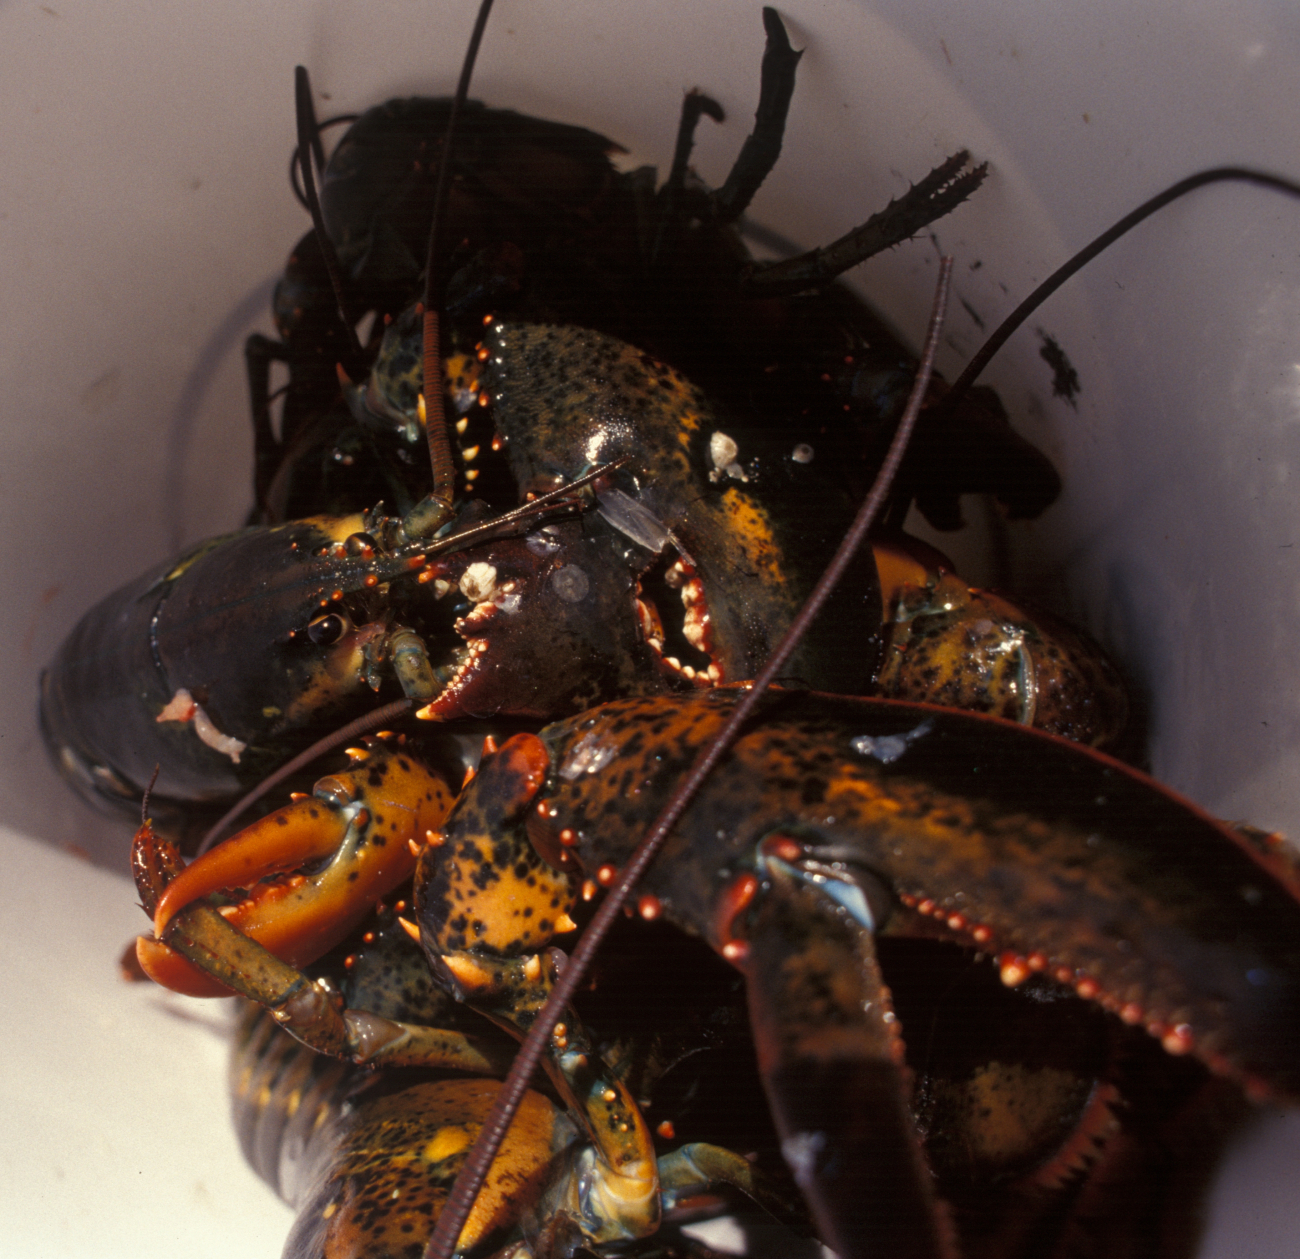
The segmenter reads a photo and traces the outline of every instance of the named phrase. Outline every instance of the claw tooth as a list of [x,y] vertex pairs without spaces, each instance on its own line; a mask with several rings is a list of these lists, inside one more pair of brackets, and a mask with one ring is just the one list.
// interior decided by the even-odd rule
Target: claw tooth
[[420,944],[420,931],[418,926],[404,917],[398,916],[397,922],[413,941]]

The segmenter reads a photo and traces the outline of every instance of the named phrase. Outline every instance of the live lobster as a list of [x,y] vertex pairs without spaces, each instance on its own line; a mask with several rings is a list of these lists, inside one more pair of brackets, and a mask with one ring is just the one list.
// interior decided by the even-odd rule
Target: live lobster
[[[346,536],[351,537],[355,536],[355,533],[351,533]],[[358,565],[358,571],[361,571],[361,567],[362,566]],[[370,557],[367,556],[363,558],[369,559]],[[364,545],[364,543],[362,543],[358,545]],[[920,724],[924,724],[922,721]],[[699,926],[698,922],[696,925]],[[360,531],[355,531],[358,532],[362,532]],[[486,600],[483,601],[486,602]],[[716,463],[715,466],[716,468]],[[915,727],[918,728],[920,727]],[[1172,1035],[1172,1030],[1171,1033]]]

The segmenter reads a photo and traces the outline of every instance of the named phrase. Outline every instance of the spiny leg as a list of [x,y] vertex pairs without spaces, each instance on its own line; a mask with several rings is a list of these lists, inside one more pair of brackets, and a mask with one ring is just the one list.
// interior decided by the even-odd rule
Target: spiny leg
[[747,916],[743,962],[759,1063],[786,1157],[813,1210],[823,1241],[844,1258],[888,1253],[896,1259],[949,1259],[957,1253],[950,1225],[936,1197],[907,1101],[909,1091],[900,1032],[876,958],[872,932],[841,904],[781,858],[785,848],[797,850],[797,843],[778,837],[766,842],[765,885]]
[[785,296],[827,284],[853,266],[913,236],[963,203],[983,182],[988,172],[987,162],[965,171],[970,155],[964,149],[943,162],[906,193],[831,244],[776,263],[756,264],[742,282],[752,296],[771,297]]
[[748,207],[753,197],[774,166],[780,153],[788,111],[794,88],[796,67],[803,53],[793,51],[782,21],[774,8],[765,7],[762,14],[767,40],[761,71],[760,98],[756,113],[754,129],[746,141],[723,186],[711,196],[713,215],[721,223],[735,222]]

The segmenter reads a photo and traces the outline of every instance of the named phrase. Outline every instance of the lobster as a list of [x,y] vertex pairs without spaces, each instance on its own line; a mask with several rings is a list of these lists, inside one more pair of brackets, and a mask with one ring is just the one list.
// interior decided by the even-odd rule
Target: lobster
[[[590,229],[566,200],[546,209],[560,224],[528,253],[513,308],[499,266],[500,236],[473,236],[449,264],[448,291],[470,293],[446,338],[482,368],[471,396],[492,398],[492,443],[500,445],[509,500],[541,499],[503,516],[441,488],[397,516],[358,498],[375,477],[348,488],[348,514],[320,516],[322,486],[308,494],[314,514],[202,543],[111,595],[74,628],[42,679],[41,722],[53,758],[88,795],[134,806],[157,765],[153,808],[178,816],[229,801],[380,694],[418,699],[431,717],[553,717],[623,693],[657,693],[750,676],[810,590],[812,566],[848,525],[865,461],[844,452],[873,443],[862,416],[886,429],[898,410],[899,347],[862,304],[837,288],[816,299],[780,295],[829,278],[819,252],[762,269],[748,259],[731,226],[776,158],[798,58],[770,10],[758,135],[718,194],[706,194],[687,179],[685,161],[696,113],[687,105],[679,154],[664,186],[648,200],[645,174],[615,178],[598,137],[582,132],[582,189],[595,182],[606,205]],[[357,294],[385,316],[409,277],[374,239],[427,231],[427,215],[407,230],[401,201],[377,227],[351,173],[411,148],[412,101],[372,110],[343,139],[322,184],[322,225],[337,201],[342,266],[358,254]],[[1057,489],[1052,468],[999,417],[977,408],[949,414],[914,479],[938,518],[953,516],[959,491],[992,488],[1022,515],[1041,509]],[[878,613],[871,564],[866,559],[824,623],[790,665],[808,684],[860,692],[874,671]],[[962,201],[983,178],[960,153],[840,243],[830,271],[912,232]],[[400,316],[382,336],[368,382],[351,404],[378,420],[400,418],[394,441],[414,428],[401,387],[412,352]],[[652,594],[631,614],[628,590],[654,582],[681,588],[666,594],[686,641],[664,652]],[[549,490],[559,517],[579,511],[582,476],[595,474],[598,513],[586,510],[579,529],[545,511]],[[819,446],[788,440],[787,413],[801,398]],[[515,116],[481,110],[481,130],[499,147]],[[613,331],[581,331],[571,323],[576,288],[587,294],[590,320]],[[566,154],[574,130],[536,123],[535,130]],[[548,665],[560,640],[582,668],[560,674]],[[316,373],[298,369],[289,398],[318,393]],[[647,215],[659,225],[650,257],[632,229]],[[311,150],[315,121],[300,107],[300,154]],[[733,345],[702,349],[714,323],[736,338]],[[538,229],[507,215],[505,227],[530,244]],[[578,406],[608,419],[576,428],[568,420]],[[483,328],[482,302],[511,309]],[[952,432],[973,449],[953,460]],[[309,343],[322,320],[303,316]],[[473,220],[481,194],[458,212]]]
[[[969,1254],[1067,1254],[1104,1221],[1127,1244],[1160,1236],[1161,1185],[1174,1170],[1164,1143],[1186,1109],[1231,1114],[1231,1104],[1205,1072],[1152,1064],[1153,1055],[1194,1056],[1256,1097],[1293,1098],[1300,908],[1295,867],[1278,844],[1225,829],[1117,762],[1018,725],[930,706],[771,691],[760,714],[687,814],[639,887],[639,916],[671,921],[700,936],[744,973],[760,1068],[775,1108],[784,1151],[828,1238],[840,1253],[952,1254],[951,1227]],[[502,1027],[528,1028],[563,956],[547,949],[628,858],[641,818],[664,798],[739,695],[726,687],[690,699],[627,699],[508,742],[488,756],[440,829],[407,837],[420,852],[413,925],[431,972],[458,997]],[[172,964],[182,956],[259,1001],[308,1045],[375,1065],[488,1067],[442,1028],[418,1028],[337,1006],[334,989],[260,955],[221,914],[190,899],[250,871],[242,838],[214,870],[197,863],[168,882],[167,855],[147,827],[138,840],[142,890]],[[616,1107],[618,1127],[639,1131],[618,1077],[591,1074],[592,1049],[576,1010],[554,1028],[549,1068],[576,1096]],[[966,1022],[962,1056],[939,1040],[907,1045],[908,1029],[935,1017],[922,994],[932,967],[954,988],[988,975],[976,1001],[997,1011]],[[1032,1088],[1041,1109],[1006,1148],[975,1120],[962,1140],[951,1129],[980,1106],[1016,1113],[1012,1097]],[[922,1079],[939,1192],[952,1206],[948,1224],[919,1162],[911,1116],[898,1105],[912,1070]],[[655,1220],[599,1211],[582,1202],[565,1219],[591,1245],[651,1233]],[[1053,1007],[1080,1056],[1067,1062],[1024,1047],[1041,1002]],[[1147,1175],[1153,1188],[1117,1209],[1098,1185]],[[603,1148],[610,1166],[623,1169],[649,1140],[641,1129],[637,1149]],[[1003,1003],[996,975],[1012,991],[1028,984],[1031,1012]],[[1041,790],[1025,791],[1026,766]]]

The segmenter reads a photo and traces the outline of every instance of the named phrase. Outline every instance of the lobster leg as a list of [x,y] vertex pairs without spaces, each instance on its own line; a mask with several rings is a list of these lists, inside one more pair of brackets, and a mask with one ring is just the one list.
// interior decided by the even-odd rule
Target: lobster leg
[[790,103],[793,94],[797,64],[803,53],[792,50],[784,25],[775,9],[766,7],[761,11],[766,35],[766,47],[762,63],[760,95],[753,132],[746,140],[723,186],[710,196],[714,212],[721,222],[735,222],[748,207],[754,195],[773,168],[779,156]]
[[905,193],[857,227],[830,244],[779,262],[755,265],[744,281],[745,289],[754,296],[769,297],[785,296],[829,283],[855,265],[909,238],[962,204],[982,184],[988,172],[987,162],[967,171],[970,154],[963,149],[947,159]]
[[802,883],[794,868],[775,858],[764,861],[763,885],[749,914],[743,951],[734,949],[744,973],[760,1068],[787,1159],[814,1212],[823,1241],[841,1256],[888,1254],[898,1259],[937,1259],[956,1254],[906,1101],[909,1092],[900,1031],[875,955],[871,930],[816,886]]

